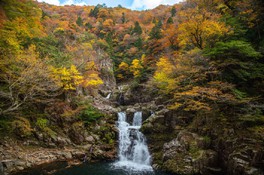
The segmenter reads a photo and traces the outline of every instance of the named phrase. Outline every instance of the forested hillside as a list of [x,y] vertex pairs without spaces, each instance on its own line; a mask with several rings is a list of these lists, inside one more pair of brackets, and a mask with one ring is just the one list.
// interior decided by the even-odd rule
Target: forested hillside
[[[196,133],[210,141],[209,148],[214,150],[220,155],[218,159],[223,161],[222,167],[231,174],[238,174],[246,171],[238,165],[231,166],[229,154],[235,157],[240,143],[245,143],[251,151],[249,165],[241,163],[243,167],[250,166],[256,168],[256,173],[263,173],[264,141],[264,2],[260,0],[187,0],[173,6],[160,6],[152,10],[134,11],[121,6],[110,8],[104,5],[90,6],[56,6],[29,0],[2,0],[0,4],[0,136],[22,141],[39,138],[37,133],[43,133],[48,140],[60,134],[67,135],[76,144],[82,144],[86,139],[76,139],[76,134],[86,130],[92,133],[93,123],[105,125],[101,132],[96,131],[103,143],[114,146],[113,141],[116,137],[112,128],[100,120],[106,120],[115,114],[96,109],[99,101],[117,89],[116,85],[129,84],[131,93],[136,95],[132,100],[127,97],[127,103],[118,101],[118,96],[111,99],[115,107],[121,104],[132,105],[136,103],[155,101],[155,105],[160,106],[167,110],[165,121],[159,123],[159,119],[153,119],[151,124],[146,122],[142,129],[152,143],[159,137],[158,144],[152,144],[152,151],[154,155],[154,163],[164,169],[174,173],[191,173],[183,168],[175,169],[177,161],[170,157],[166,158],[161,152],[166,152],[164,144],[177,136],[181,129]],[[171,137],[165,137],[164,133],[171,133]]]

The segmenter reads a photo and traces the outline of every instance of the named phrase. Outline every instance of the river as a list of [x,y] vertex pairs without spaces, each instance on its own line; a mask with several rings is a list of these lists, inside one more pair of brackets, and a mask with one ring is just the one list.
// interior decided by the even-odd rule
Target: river
[[113,162],[109,162],[91,163],[85,163],[77,166],[67,167],[67,163],[65,162],[57,162],[55,163],[40,166],[30,170],[22,172],[21,173],[15,175],[170,175],[163,172],[156,171],[150,172],[130,171],[123,169],[116,169]]

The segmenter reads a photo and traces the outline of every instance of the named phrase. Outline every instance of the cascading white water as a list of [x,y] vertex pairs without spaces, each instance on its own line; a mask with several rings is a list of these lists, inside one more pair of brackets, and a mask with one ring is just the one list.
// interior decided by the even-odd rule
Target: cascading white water
[[106,97],[106,99],[110,99],[112,93],[109,93]]
[[119,139],[119,161],[114,164],[114,167],[119,168],[125,169],[131,171],[153,171],[153,170],[150,164],[151,162],[151,157],[147,146],[145,137],[139,130],[142,124],[142,112],[138,112],[134,113],[133,122],[131,126],[127,121],[125,112],[119,112],[118,115],[118,119]]
[[142,124],[142,112],[135,112],[134,114],[133,121],[132,125],[135,126],[141,126]]

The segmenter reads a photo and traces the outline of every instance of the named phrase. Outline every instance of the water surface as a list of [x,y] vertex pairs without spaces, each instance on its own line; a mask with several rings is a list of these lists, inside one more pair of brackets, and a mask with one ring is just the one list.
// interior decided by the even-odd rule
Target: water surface
[[111,162],[95,163],[86,163],[76,166],[68,167],[67,169],[67,163],[65,162],[56,162],[58,163],[54,163],[37,167],[34,169],[23,172],[18,173],[17,175],[169,175],[167,174],[162,172],[156,171],[151,172],[137,171],[130,171],[127,169],[118,169],[114,168],[113,164],[115,164]]

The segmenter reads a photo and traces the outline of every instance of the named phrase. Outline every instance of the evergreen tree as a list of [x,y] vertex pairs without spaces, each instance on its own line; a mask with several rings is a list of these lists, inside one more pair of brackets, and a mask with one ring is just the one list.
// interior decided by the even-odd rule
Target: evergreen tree
[[91,9],[89,15],[91,17],[93,17],[97,18],[98,16],[98,12],[99,14],[100,9],[102,6],[103,5],[98,5],[93,9]]
[[83,21],[81,17],[79,15],[76,21],[76,24],[79,26],[83,26]]
[[171,17],[174,17],[176,14],[176,8],[173,6],[171,10]]
[[126,22],[125,13],[123,11],[122,15],[122,19],[121,19],[123,24]]
[[167,21],[167,24],[173,24],[174,23],[172,17],[169,17]]
[[141,37],[140,37],[135,41],[134,46],[137,47],[139,49],[141,49],[143,45],[143,42]]
[[143,34],[142,33],[142,29],[138,21],[136,21],[135,24],[133,31],[133,33],[135,33],[139,35]]
[[84,24],[86,25],[85,26],[87,30],[92,29],[94,27],[88,22]]
[[159,19],[158,23],[156,23],[154,27],[152,29],[149,35],[150,37],[150,39],[161,39],[162,37],[161,29],[162,25],[161,19],[160,21]]

